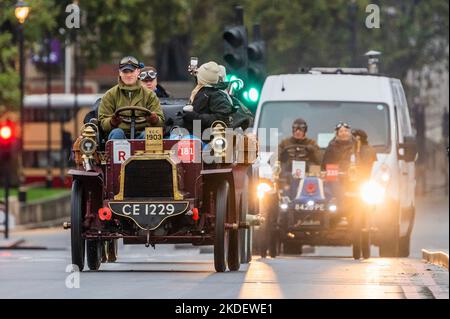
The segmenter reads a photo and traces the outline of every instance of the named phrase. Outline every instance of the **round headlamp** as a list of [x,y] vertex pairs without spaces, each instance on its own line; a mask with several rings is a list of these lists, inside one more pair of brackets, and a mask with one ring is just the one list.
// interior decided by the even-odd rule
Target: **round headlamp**
[[89,138],[83,138],[80,143],[80,151],[85,155],[89,156],[95,153],[97,146],[97,144],[93,139]]
[[223,137],[217,137],[213,139],[212,144],[212,148],[216,156],[217,155],[223,155],[227,148],[227,140]]

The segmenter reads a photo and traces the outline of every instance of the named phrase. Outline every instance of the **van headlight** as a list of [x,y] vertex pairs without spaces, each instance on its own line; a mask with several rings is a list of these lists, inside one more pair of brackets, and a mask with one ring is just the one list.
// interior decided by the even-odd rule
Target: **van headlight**
[[386,190],[384,186],[383,186],[377,182],[373,181],[368,181],[361,185],[360,191],[360,195],[361,197],[367,204],[372,205],[380,204],[384,201],[385,195]]
[[272,186],[265,182],[260,182],[257,186],[257,195],[259,199],[262,199],[266,193],[272,190]]

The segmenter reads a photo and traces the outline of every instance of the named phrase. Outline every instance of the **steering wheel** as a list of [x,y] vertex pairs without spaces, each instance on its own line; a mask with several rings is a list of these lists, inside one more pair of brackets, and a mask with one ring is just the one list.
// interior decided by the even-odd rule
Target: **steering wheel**
[[[143,107],[137,106],[125,106],[120,108],[115,111],[115,116],[121,117],[124,123],[130,124],[131,123],[133,118],[134,118],[135,124],[141,124],[146,122],[145,116],[150,116],[152,112],[149,110]],[[131,116],[130,114],[125,114],[125,112],[131,112]]]

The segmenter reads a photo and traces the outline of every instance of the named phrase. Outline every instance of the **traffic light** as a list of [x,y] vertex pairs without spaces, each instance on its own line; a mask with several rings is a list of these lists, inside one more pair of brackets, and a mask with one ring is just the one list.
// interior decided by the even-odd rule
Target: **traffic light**
[[265,62],[266,52],[265,41],[259,40],[249,44],[248,49],[248,76],[249,82],[255,85],[262,86],[266,76],[266,69]]
[[230,73],[245,81],[247,78],[247,65],[248,67],[247,48],[248,41],[247,38],[247,31],[244,25],[237,25],[235,26],[227,27],[223,33],[224,45],[224,54],[223,58]]
[[12,154],[15,150],[17,139],[17,132],[15,123],[9,120],[0,123],[0,157],[1,161],[10,161]]

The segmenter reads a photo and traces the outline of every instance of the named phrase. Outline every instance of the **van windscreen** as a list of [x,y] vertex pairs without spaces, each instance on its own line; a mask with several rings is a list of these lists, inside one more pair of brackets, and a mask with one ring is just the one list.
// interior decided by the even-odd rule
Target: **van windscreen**
[[[381,103],[318,101],[309,102],[289,101],[275,101],[273,102],[266,102],[262,107],[258,125],[258,129],[265,128],[265,135],[260,130],[259,134],[260,146],[264,148],[277,145],[284,139],[293,135],[291,130],[293,121],[297,118],[303,118],[308,124],[308,137],[315,140],[321,148],[325,148],[328,144],[329,140],[334,137],[334,129],[339,122],[344,122],[349,124],[354,129],[363,129],[367,134],[370,145],[374,146],[378,152],[388,152],[390,148],[389,127],[389,110],[387,105]],[[271,128],[278,128],[278,136],[274,136],[273,131],[270,133]]]

